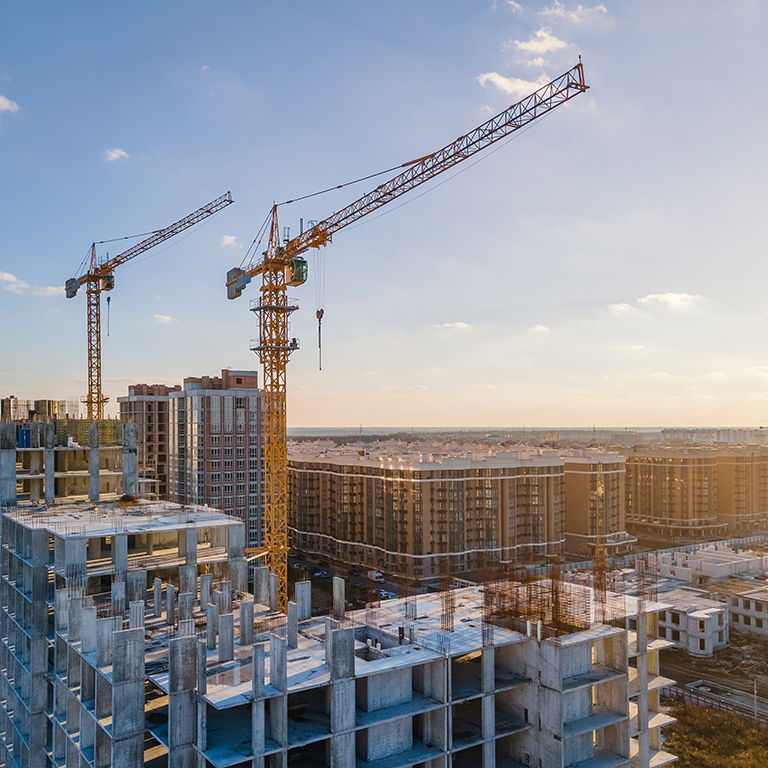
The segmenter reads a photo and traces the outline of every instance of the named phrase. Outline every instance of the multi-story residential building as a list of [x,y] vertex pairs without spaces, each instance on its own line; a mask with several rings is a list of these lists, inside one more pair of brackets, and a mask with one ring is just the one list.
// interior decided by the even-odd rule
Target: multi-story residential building
[[68,507],[41,516],[12,509],[2,516],[0,580],[0,763],[11,768],[185,766],[251,766],[295,768],[538,766],[547,767],[658,768],[677,759],[663,749],[660,728],[675,721],[661,710],[660,689],[673,682],[659,674],[659,650],[670,644],[658,638],[658,613],[667,606],[609,594],[610,623],[595,621],[591,589],[571,584],[540,582],[538,591],[509,581],[493,587],[502,604],[517,595],[515,614],[489,603],[487,590],[471,587],[418,598],[395,599],[354,613],[345,612],[344,581],[334,579],[334,616],[311,618],[311,583],[299,582],[286,616],[275,612],[265,567],[257,569],[254,595],[247,591],[243,524],[206,508],[141,503],[138,509]]
[[563,461],[555,451],[529,450],[456,456],[392,452],[391,448],[367,450],[342,449],[338,452],[302,452],[296,445],[289,453],[289,534],[292,547],[345,562],[423,578],[439,575],[442,562],[456,573],[471,571],[488,562],[512,564],[543,562],[562,553],[564,538],[564,482]]
[[[601,514],[605,549],[610,556],[625,553],[637,539],[626,532],[625,508],[625,458],[616,453],[587,450],[573,450],[561,452],[564,463],[565,487],[565,549],[567,553],[592,558],[598,538]],[[598,477],[601,472],[603,480],[603,493],[598,494]]]
[[714,651],[726,647],[729,640],[729,621],[727,604],[710,599],[705,591],[683,587],[665,592],[660,596],[660,600],[669,605],[666,611],[659,612],[658,636],[687,651],[689,655],[699,657],[711,657]]
[[257,387],[257,371],[222,370],[221,377],[184,378],[183,389],[168,392],[169,439],[168,444],[168,499],[177,503],[206,505],[222,510],[246,523],[249,544],[256,547],[263,542],[263,497],[262,458],[263,454],[262,393]]
[[727,446],[717,447],[717,510],[719,521],[728,523],[728,532],[734,536],[768,528],[768,448],[756,445],[749,446]]
[[626,458],[626,517],[628,530],[636,535],[669,540],[696,540],[721,538],[727,533],[727,524],[717,520],[717,453],[715,449],[690,447],[652,449],[638,446],[620,451]]
[[721,428],[670,428],[662,430],[662,442],[680,441],[688,443],[699,443],[703,444],[724,443],[738,444],[753,443],[765,444],[768,435],[768,431],[761,428],[743,429]]
[[138,460],[140,476],[149,484],[145,498],[168,499],[169,393],[182,391],[180,384],[171,387],[161,384],[137,384],[130,387],[128,397],[118,397],[121,420],[135,423],[137,427],[138,441]]

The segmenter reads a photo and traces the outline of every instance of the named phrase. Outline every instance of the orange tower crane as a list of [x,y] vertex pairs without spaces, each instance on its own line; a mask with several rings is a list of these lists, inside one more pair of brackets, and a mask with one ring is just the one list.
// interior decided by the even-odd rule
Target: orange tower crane
[[299,305],[287,297],[287,287],[300,285],[306,281],[307,263],[301,254],[331,242],[332,236],[337,232],[527,125],[587,90],[581,62],[575,67],[460,138],[437,151],[402,165],[407,169],[349,205],[296,237],[281,244],[276,204],[272,209],[269,244],[261,260],[243,268],[237,267],[227,273],[227,298],[236,299],[255,275],[262,276],[261,297],[251,302],[251,309],[259,315],[259,337],[250,347],[259,354],[264,372],[264,521],[266,565],[278,576],[279,607],[284,611],[287,603],[287,436],[286,413],[286,368],[291,352],[298,348],[298,340],[288,338],[288,317]]
[[104,405],[108,399],[102,392],[101,375],[101,338],[100,299],[102,291],[111,291],[114,287],[114,273],[115,268],[207,218],[233,202],[230,191],[180,220],[161,230],[153,232],[149,237],[122,253],[102,263],[97,259],[95,242],[91,247],[90,263],[87,272],[80,277],[68,279],[65,286],[66,298],[73,298],[81,286],[86,284],[87,302],[88,374],[88,393],[84,400],[87,404],[89,420],[104,418]]

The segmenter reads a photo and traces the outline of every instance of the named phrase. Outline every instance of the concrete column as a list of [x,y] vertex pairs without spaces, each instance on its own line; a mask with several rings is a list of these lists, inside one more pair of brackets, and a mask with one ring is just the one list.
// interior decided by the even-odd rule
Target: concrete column
[[202,574],[200,577],[200,601],[201,607],[205,608],[211,601],[212,591],[212,574]]
[[355,713],[356,701],[354,673],[355,666],[354,645],[354,628],[331,630],[328,646],[330,658],[329,666],[331,679],[330,696],[330,723],[332,736],[331,749],[333,764],[350,768],[355,767],[355,740],[352,732],[355,727]]
[[[204,695],[207,691],[207,653],[205,641],[198,641],[197,646],[197,690],[198,696]],[[204,704],[197,707],[197,749],[204,752],[207,748],[207,708]],[[198,751],[197,764],[198,768],[202,768],[205,762]]]
[[147,571],[142,569],[140,570],[132,570],[127,573],[126,582],[127,580],[127,599],[129,602],[134,601],[145,601],[147,596]]
[[279,587],[278,575],[270,573],[269,576],[269,605],[270,611],[275,612],[279,611],[279,595],[278,591]]
[[265,690],[264,674],[265,670],[265,649],[263,643],[257,643],[252,646],[252,692],[253,696],[252,711],[252,751],[253,755],[252,768],[264,768],[265,764],[264,752],[265,748],[265,704],[264,700]]
[[99,501],[99,435],[98,422],[94,421],[90,423],[88,430],[89,450],[89,501]]
[[171,641],[169,651],[169,677],[168,768],[193,768],[196,764],[195,742],[198,730],[197,695],[195,688],[198,674],[197,665],[198,650],[196,637],[178,637]]
[[223,614],[218,617],[219,641],[219,662],[225,662],[234,660],[234,615],[231,613]]
[[337,577],[333,577],[333,616],[338,620],[344,619],[345,614],[345,583],[343,578]]
[[112,767],[117,768],[140,768],[143,763],[145,718],[144,720],[144,677],[145,673],[144,656],[144,630],[140,628],[115,632],[113,638],[112,713],[119,713],[119,717],[112,717]]
[[135,497],[139,496],[138,479],[137,435],[136,425],[129,422],[122,425],[123,459],[123,494]]
[[97,665],[99,667],[111,666],[112,662],[112,652],[113,636],[115,625],[113,618],[106,618],[102,619],[98,619],[96,625],[96,643]]
[[81,614],[81,626],[82,630],[81,641],[81,649],[83,654],[91,653],[96,651],[96,638],[97,616],[97,611],[95,607],[84,607]]
[[12,423],[2,423],[0,427],[0,505],[15,506],[17,502],[16,491],[16,458],[17,438],[16,425]]
[[298,622],[307,620],[311,618],[311,581],[308,580],[295,583],[295,598],[298,608]]
[[241,592],[247,591],[248,583],[247,585],[248,572],[247,563],[245,559],[245,549],[246,533],[244,524],[237,524],[228,527],[228,555],[230,579],[235,589]]
[[178,596],[179,622],[193,620],[193,595],[189,592],[180,592]]
[[180,566],[178,570],[179,576],[179,593],[189,593],[193,596],[193,600],[197,599],[197,564],[186,565]]
[[140,601],[131,601],[129,606],[130,612],[129,625],[130,629],[138,629],[144,627],[145,610],[144,601],[138,600]]
[[122,618],[126,609],[126,583],[122,582],[112,582],[111,587],[112,615]]
[[183,532],[186,538],[185,545],[185,552],[186,560],[185,564],[188,566],[197,564],[198,532],[196,527],[189,527]]
[[115,573],[121,581],[125,578],[124,575],[127,571],[128,567],[128,547],[127,534],[117,534],[112,537],[112,561]]
[[240,604],[239,623],[239,645],[245,646],[253,644],[253,630],[254,624],[253,620],[254,614],[254,605],[250,602],[243,602]]
[[166,591],[166,621],[169,626],[173,626],[175,622],[175,588],[172,584],[168,584]]
[[229,581],[225,581],[221,583],[222,602],[222,606],[220,613],[232,613],[232,583]]
[[207,647],[210,650],[215,650],[217,641],[218,615],[216,607],[214,604],[210,603],[206,606],[207,616],[207,627],[206,631]]
[[54,503],[55,493],[55,432],[53,428],[53,424],[46,424],[43,431],[44,459],[44,487],[45,503],[48,505]]
[[287,603],[287,643],[289,648],[298,648],[298,610],[297,603],[291,601]]
[[266,606],[270,605],[270,575],[269,568],[265,566],[259,566],[254,569],[254,603]]
[[102,558],[102,541],[101,537],[92,537],[88,539],[87,549],[88,547],[88,558],[92,560],[97,560]]
[[158,578],[154,578],[154,616],[159,618],[162,614],[162,579]]
[[283,695],[270,698],[270,726],[272,738],[285,749],[288,741],[287,732],[287,649],[285,640],[271,633],[269,645],[270,669],[270,684]]

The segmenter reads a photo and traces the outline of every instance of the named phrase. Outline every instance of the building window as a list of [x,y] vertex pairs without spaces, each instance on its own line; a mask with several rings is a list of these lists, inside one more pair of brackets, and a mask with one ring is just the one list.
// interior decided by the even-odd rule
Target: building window
[[672,612],[671,615],[671,623],[678,625],[680,624],[680,614],[676,612]]
[[750,610],[750,601],[745,599],[743,601],[743,606],[744,610]]
[[699,622],[699,632],[704,632],[705,630],[705,621],[701,620]]
[[699,647],[700,651],[705,651],[706,649],[706,642],[704,639],[700,639],[699,643]]
[[675,642],[679,642],[680,638],[680,632],[677,630],[672,630],[671,635],[672,635],[671,639]]
[[719,625],[723,625],[724,619],[724,615],[721,611],[718,616],[718,621]]
[[755,624],[756,628],[758,628],[762,629],[763,627],[763,619],[759,618],[755,618]]
[[658,636],[661,638],[665,639],[666,637],[666,628],[664,627],[659,627],[658,632]]
[[721,630],[718,634],[718,640],[720,643],[724,642],[724,632],[722,631]]
[[748,626],[751,625],[751,619],[749,616],[745,615],[743,617],[743,623]]

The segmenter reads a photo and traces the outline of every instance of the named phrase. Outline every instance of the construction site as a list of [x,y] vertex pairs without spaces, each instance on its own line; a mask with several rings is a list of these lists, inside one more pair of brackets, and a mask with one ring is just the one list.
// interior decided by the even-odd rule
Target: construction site
[[613,594],[562,581],[557,570],[537,581],[520,574],[492,574],[483,585],[369,604],[366,609],[347,613],[344,580],[334,578],[332,615],[313,618],[310,581],[298,582],[286,612],[279,611],[278,580],[266,567],[257,567],[249,584],[243,522],[207,508],[156,503],[123,506],[74,502],[53,510],[27,505],[5,509],[2,520],[1,637],[2,760],[8,766],[192,766],[305,766],[401,768],[463,766],[578,766],[582,768],[650,768],[676,759],[663,750],[659,729],[673,720],[662,713],[658,691],[672,681],[659,676],[658,652],[669,644],[658,638],[658,613],[666,607],[650,599]]

